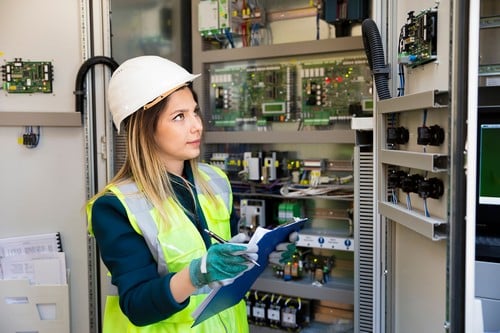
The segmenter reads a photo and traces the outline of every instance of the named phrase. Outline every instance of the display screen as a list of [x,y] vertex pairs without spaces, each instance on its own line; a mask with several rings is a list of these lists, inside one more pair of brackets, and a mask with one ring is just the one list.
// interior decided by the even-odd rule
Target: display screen
[[500,263],[500,86],[489,86],[487,87],[480,87],[478,97],[477,145],[476,200],[476,246],[475,250],[476,260],[490,262]]
[[285,112],[285,103],[280,102],[276,102],[274,103],[263,103],[262,106],[262,110],[263,114],[284,114]]
[[479,204],[500,205],[500,124],[480,124],[479,167]]

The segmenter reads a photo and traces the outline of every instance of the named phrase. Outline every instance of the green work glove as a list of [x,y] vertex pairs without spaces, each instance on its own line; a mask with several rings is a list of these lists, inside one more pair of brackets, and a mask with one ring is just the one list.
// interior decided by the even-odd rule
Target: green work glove
[[278,244],[273,252],[271,252],[268,258],[270,263],[281,266],[287,263],[292,261],[293,256],[296,251],[296,242],[298,239],[298,232],[292,232],[289,236],[289,242],[284,242]]
[[244,272],[252,268],[255,264],[248,260],[246,256],[250,257],[255,260],[259,259],[257,254],[258,248],[256,245],[252,245],[227,243],[215,244],[211,245],[207,252],[203,257],[195,259],[190,263],[189,270],[191,280],[194,286],[199,288],[205,285],[221,284],[224,285],[229,284]]

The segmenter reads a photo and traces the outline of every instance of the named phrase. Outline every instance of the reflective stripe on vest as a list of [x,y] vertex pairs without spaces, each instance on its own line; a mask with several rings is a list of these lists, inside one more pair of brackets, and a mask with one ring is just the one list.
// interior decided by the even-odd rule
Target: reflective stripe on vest
[[165,276],[168,272],[167,264],[162,251],[161,246],[157,239],[158,231],[157,225],[150,213],[152,206],[142,193],[140,193],[135,183],[130,183],[117,186],[117,187],[122,193],[126,194],[124,199],[129,209],[136,218],[139,227],[150,251],[157,263],[157,270],[160,276]]
[[[151,204],[139,190],[136,183],[128,183],[115,186],[124,194],[124,199],[130,212],[136,217],[136,222],[143,236],[152,255],[157,263],[157,270],[160,276],[165,276],[168,272],[167,262],[157,236],[159,232],[158,227],[153,217],[150,212],[153,208]],[[231,198],[230,193],[226,190],[229,186],[226,178],[221,177],[214,168],[204,163],[200,163],[199,168],[202,174],[204,173],[207,177],[208,182],[213,191],[221,196],[228,211],[231,211]],[[208,293],[211,289],[206,286],[194,293]],[[196,183],[196,189],[197,193],[201,193],[201,189]]]

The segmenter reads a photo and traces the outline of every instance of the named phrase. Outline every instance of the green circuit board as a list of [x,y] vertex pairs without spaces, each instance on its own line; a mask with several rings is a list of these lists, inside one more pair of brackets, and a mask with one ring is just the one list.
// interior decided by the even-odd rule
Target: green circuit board
[[370,111],[366,101],[372,100],[371,93],[372,82],[366,58],[347,58],[335,61],[312,63],[305,63],[301,65],[302,99],[302,115],[305,125],[327,125],[336,121],[348,120],[352,115],[365,111]]
[[437,59],[437,21],[438,17],[436,9],[430,9],[421,12],[415,15],[413,12],[408,13],[407,23],[402,28],[400,39],[400,48],[398,52],[398,61],[411,68],[419,66],[435,60]]
[[44,61],[24,61],[21,59],[17,59],[13,61],[7,62],[2,66],[3,88],[7,93],[52,93],[53,72],[52,63]]
[[372,78],[366,57],[346,57],[342,58],[304,62],[287,62],[256,65],[238,65],[210,69],[210,88],[209,123],[216,128],[238,129],[247,124],[263,126],[273,122],[301,122],[305,125],[316,126],[330,125],[342,120],[348,120],[353,116],[365,111],[372,112]]
[[276,118],[290,117],[290,101],[295,99],[293,86],[295,77],[294,67],[277,64],[278,65],[255,66],[246,66],[218,69],[211,71],[210,79],[211,121],[215,127],[229,127],[241,125],[241,123],[263,123]]

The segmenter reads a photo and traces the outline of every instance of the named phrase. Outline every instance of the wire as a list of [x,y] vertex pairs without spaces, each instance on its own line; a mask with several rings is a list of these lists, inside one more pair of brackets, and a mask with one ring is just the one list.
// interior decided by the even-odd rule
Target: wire
[[301,118],[298,124],[297,131],[300,131],[304,129],[304,122],[303,118]]
[[260,41],[259,37],[260,33],[259,32],[259,24],[257,23],[253,23],[251,26],[251,40],[250,45],[252,46],[256,46],[260,45]]
[[[428,209],[427,198],[425,197],[424,199],[423,197],[424,211],[426,217],[430,217],[430,213]],[[428,175],[428,174],[427,170],[424,175],[424,179],[427,179]],[[424,148],[424,153],[425,151],[425,146]]]
[[426,217],[430,217],[430,213],[428,209],[427,200],[427,198],[425,198],[423,199],[424,207],[424,212]]
[[247,32],[247,23],[242,23],[240,28],[241,30],[241,39],[243,47],[247,47],[247,36],[246,38]]
[[235,48],[235,45],[233,40],[232,33],[231,33],[229,28],[226,28],[225,27],[224,32],[228,41],[231,46],[231,48]]
[[393,204],[398,204],[399,199],[398,201],[397,193],[395,189],[392,189],[391,192],[391,200]]
[[219,38],[217,34],[214,34],[213,37],[220,45],[221,48],[224,47],[225,41],[223,39]]
[[404,68],[405,68],[404,64],[400,63],[398,67],[399,67],[399,74],[398,72],[399,78],[399,85],[400,85],[398,89],[398,96],[404,96],[405,92],[405,77]]
[[320,1],[318,1],[316,6],[317,10],[316,17],[316,40],[319,40],[320,38],[320,16],[321,6]]
[[408,210],[412,210],[412,206],[411,202],[410,193],[407,193],[406,198],[407,208]]
[[[310,196],[327,195],[328,193],[343,190],[345,189],[345,187],[334,185],[328,186],[314,187],[316,188],[310,187],[303,187],[301,186],[297,187],[293,185],[286,185],[280,188],[280,194],[284,197],[299,197]],[[353,194],[341,194],[339,195],[328,195],[337,198],[348,198],[353,197]]]

